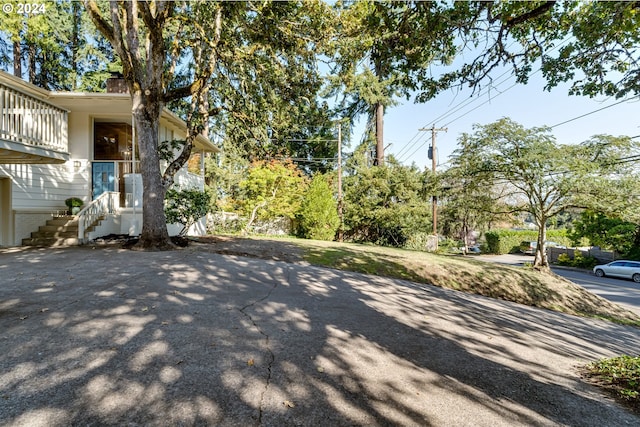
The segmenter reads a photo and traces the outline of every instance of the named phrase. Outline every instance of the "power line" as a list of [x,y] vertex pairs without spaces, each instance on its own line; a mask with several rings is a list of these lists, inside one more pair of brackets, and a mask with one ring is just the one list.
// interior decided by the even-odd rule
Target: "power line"
[[[482,95],[482,89],[477,97],[464,100],[457,104],[451,109],[442,114],[432,121],[433,123],[440,121],[445,118],[450,116],[455,113],[480,100]],[[470,110],[447,122],[444,126],[448,126],[454,122],[483,106],[488,103],[493,99],[511,89],[518,84],[514,83],[506,89],[500,92],[496,95]],[[500,79],[507,74],[510,74],[507,78],[497,83],[486,88],[485,94],[492,90],[497,90],[499,86],[505,83],[515,77],[510,68],[497,77],[496,80]],[[410,149],[420,141],[412,142],[420,133],[419,131],[396,156],[400,159],[401,153],[406,149]],[[567,37],[562,42],[550,49],[550,52],[559,48],[571,40],[571,37]],[[406,158],[410,158],[429,141],[426,140]],[[541,71],[541,67],[534,71],[531,75],[533,75]]]
[[609,108],[620,104],[626,102],[630,101],[636,98],[640,98],[640,95],[636,95],[636,96],[626,99],[620,101],[587,113],[581,115],[565,121],[559,123],[552,126],[550,126],[550,128],[554,128],[562,125],[576,120],[587,116],[595,113]]
[[[434,123],[439,122],[443,119],[465,107],[467,105],[477,101],[480,97],[482,91],[489,91],[493,88],[497,88],[502,84],[513,77],[510,69],[508,69],[495,79],[498,80],[507,74],[511,74],[507,79],[480,91],[478,97],[465,99],[457,104],[453,107],[431,121],[429,122]],[[419,142],[412,143],[416,138],[423,135],[419,130],[396,155],[397,159],[402,155],[403,151],[410,149],[411,146]],[[509,47],[509,48],[517,42],[513,41]],[[560,46],[567,41],[565,40],[558,46]],[[423,143],[420,148],[425,145]],[[422,126],[426,127],[427,125]]]
[[[517,85],[517,83],[515,83],[510,86],[496,95],[483,102],[477,106],[456,117],[445,124],[447,127],[454,122],[476,110],[486,104],[492,102],[492,100],[508,91]],[[453,109],[438,116],[437,120],[448,117],[458,111],[481,99],[481,95],[479,93],[478,97],[473,98],[470,100],[466,100],[456,105]],[[486,89],[486,92],[493,90],[497,90],[497,87],[511,79],[513,75],[508,78],[501,81],[494,86]],[[410,158],[425,145],[429,141],[425,139],[420,146],[419,146],[406,158]],[[409,144],[404,147],[412,147],[420,141],[416,141],[415,143]],[[464,103],[466,105],[459,106]],[[505,74],[504,72],[500,77]]]

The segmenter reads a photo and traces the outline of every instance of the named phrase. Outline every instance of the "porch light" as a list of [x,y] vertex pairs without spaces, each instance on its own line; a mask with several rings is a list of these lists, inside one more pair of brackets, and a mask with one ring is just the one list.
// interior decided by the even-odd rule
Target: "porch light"
[[81,161],[77,160],[76,160],[74,161],[73,162],[74,171],[78,173],[82,165]]

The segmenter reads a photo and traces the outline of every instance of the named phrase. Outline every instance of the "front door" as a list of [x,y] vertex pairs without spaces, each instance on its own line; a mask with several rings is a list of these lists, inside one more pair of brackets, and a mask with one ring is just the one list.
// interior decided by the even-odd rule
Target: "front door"
[[115,175],[115,167],[114,162],[93,162],[92,165],[93,199],[97,199],[103,192],[115,191],[115,184],[116,180]]

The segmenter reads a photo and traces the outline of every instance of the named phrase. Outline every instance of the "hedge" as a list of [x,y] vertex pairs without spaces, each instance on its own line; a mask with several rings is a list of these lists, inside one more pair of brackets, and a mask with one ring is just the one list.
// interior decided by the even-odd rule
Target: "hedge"
[[[503,229],[490,231],[485,233],[487,252],[497,254],[516,253],[520,251],[520,243],[523,241],[537,241],[537,230],[515,230]],[[566,233],[566,229],[547,230],[547,240],[552,241],[565,246],[570,246],[571,242]]]

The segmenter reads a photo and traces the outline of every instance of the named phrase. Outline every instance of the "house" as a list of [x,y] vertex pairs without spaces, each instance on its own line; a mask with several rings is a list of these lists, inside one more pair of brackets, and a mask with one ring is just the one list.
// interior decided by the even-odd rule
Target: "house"
[[[29,243],[30,237],[48,222],[66,214],[65,200],[71,197],[81,198],[84,203],[83,209],[75,218],[62,217],[75,225],[72,234],[77,233],[77,237],[61,234],[69,228],[58,222],[56,230],[48,229],[51,237],[67,237],[66,244],[81,243],[109,234],[140,234],[142,218],[142,186],[136,157],[130,95],[121,92],[119,84],[108,84],[108,93],[58,93],[41,89],[9,74],[0,71],[0,246],[18,246]],[[204,189],[204,153],[214,153],[219,151],[211,141],[199,135],[195,142],[192,156],[199,155],[200,173],[192,173],[183,168],[175,177],[176,186]],[[165,108],[160,120],[159,141],[185,139],[186,123]],[[205,228],[201,222],[189,232],[200,235]],[[176,234],[181,227],[169,225],[169,234]],[[58,239],[50,243],[61,244],[66,241]]]

